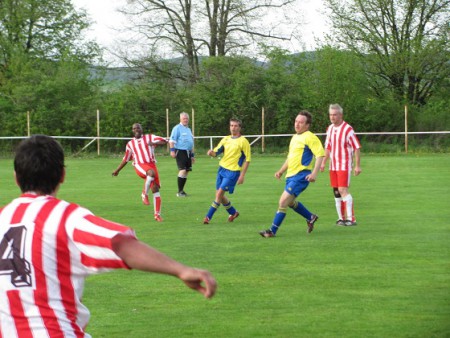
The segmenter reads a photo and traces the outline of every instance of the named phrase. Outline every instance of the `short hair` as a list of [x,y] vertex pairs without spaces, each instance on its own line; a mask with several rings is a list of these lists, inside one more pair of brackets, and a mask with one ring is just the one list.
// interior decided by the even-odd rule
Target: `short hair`
[[300,111],[297,115],[297,116],[300,115],[305,116],[307,120],[306,123],[310,125],[312,124],[312,115],[309,111],[303,110],[304,111]]
[[20,142],[16,149],[14,161],[14,167],[17,181],[22,192],[31,191],[42,194],[50,194],[54,192],[64,176],[64,152],[61,146],[56,140],[49,136],[43,135],[34,135]]
[[343,109],[339,104],[335,103],[336,104],[330,104],[329,108],[329,112],[331,110],[336,110],[342,114],[343,114]]
[[183,116],[187,116],[189,119],[189,114],[185,112],[181,112],[180,114],[180,118]]
[[239,127],[242,127],[242,121],[239,119],[235,118],[231,118],[229,122],[234,122],[238,123]]

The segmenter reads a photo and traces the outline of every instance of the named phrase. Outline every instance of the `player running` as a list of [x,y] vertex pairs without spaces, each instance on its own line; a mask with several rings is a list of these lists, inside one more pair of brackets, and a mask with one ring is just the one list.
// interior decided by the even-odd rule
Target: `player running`
[[124,166],[131,160],[137,175],[145,180],[143,190],[141,196],[142,200],[145,205],[149,205],[148,193],[151,188],[153,197],[154,213],[154,219],[159,222],[162,222],[161,211],[160,181],[156,165],[155,150],[156,145],[163,145],[168,142],[165,138],[151,134],[144,135],[142,127],[140,123],[134,123],[132,127],[134,138],[127,143],[125,154],[117,169],[113,171],[112,175],[117,176]]
[[323,172],[328,158],[330,158],[329,171],[331,185],[333,190],[338,218],[335,225],[342,226],[353,226],[357,225],[356,219],[354,213],[353,197],[349,192],[350,180],[353,164],[354,162],[354,176],[361,174],[360,159],[360,151],[361,145],[352,127],[348,123],[343,120],[343,108],[338,104],[331,104],[329,107],[329,117],[332,124],[328,127],[325,145],[326,156],[320,168]]
[[[286,171],[286,181],[285,188],[279,199],[279,205],[270,228],[259,232],[261,236],[267,238],[274,237],[279,229],[286,215],[287,206],[306,219],[307,229],[308,234],[314,230],[314,224],[317,220],[318,216],[310,212],[301,202],[295,199],[308,187],[310,182],[315,182],[321,164],[324,156],[324,149],[318,137],[309,130],[312,120],[311,114],[307,111],[300,111],[296,117],[294,126],[296,133],[291,139],[288,155],[286,160],[282,166],[274,175],[279,180]],[[315,163],[313,169],[313,160],[315,156]]]
[[228,222],[232,222],[239,216],[239,212],[231,205],[231,201],[225,196],[225,193],[233,194],[236,184],[243,184],[245,176],[251,160],[251,150],[250,145],[247,139],[241,135],[242,122],[237,119],[230,119],[229,127],[231,135],[224,137],[214,149],[209,149],[206,155],[216,157],[222,153],[224,158],[220,159],[216,182],[216,194],[211,206],[203,221],[204,224],[209,224],[214,214],[221,204],[225,207],[229,215]]

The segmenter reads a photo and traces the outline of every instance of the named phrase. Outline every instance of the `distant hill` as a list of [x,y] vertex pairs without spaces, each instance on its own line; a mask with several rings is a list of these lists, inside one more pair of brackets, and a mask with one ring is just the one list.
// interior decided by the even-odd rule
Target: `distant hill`
[[[101,67],[96,67],[94,66],[90,68],[92,78],[102,78],[103,74],[103,80],[105,84],[105,87],[115,87],[138,79],[144,75],[143,70],[138,67],[113,67],[109,68]],[[173,59],[163,60],[163,62],[167,62],[179,66],[183,67],[187,67],[187,63],[186,59],[182,57],[174,58]],[[292,55],[295,56],[303,55],[307,58],[314,58],[317,52],[304,52],[302,53],[296,53]],[[262,61],[254,60],[255,64],[262,67],[267,67],[269,63]],[[199,57],[199,61],[200,63],[209,57]]]

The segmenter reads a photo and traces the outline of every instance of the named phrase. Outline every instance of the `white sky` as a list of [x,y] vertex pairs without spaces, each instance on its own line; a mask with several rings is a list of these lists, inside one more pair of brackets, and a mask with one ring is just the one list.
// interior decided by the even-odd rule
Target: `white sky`
[[[127,19],[121,14],[117,13],[117,9],[126,4],[126,0],[71,0],[76,8],[84,8],[93,24],[86,36],[90,39],[94,39],[102,47],[114,50],[117,43],[118,32],[113,28],[120,28]],[[324,16],[321,12],[323,9],[323,0],[299,0],[300,12],[304,15],[299,20],[301,33],[304,46],[288,45],[283,47],[294,52],[298,52],[304,50],[312,50],[316,47],[315,38],[321,38],[327,30],[327,25]],[[112,55],[105,52],[104,56],[107,61],[114,61]]]

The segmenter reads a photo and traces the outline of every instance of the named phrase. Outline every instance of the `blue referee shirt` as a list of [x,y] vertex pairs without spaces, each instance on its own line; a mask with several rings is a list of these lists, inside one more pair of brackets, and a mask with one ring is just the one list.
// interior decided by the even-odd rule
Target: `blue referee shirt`
[[175,148],[179,150],[192,150],[194,145],[194,139],[190,128],[186,126],[185,126],[180,123],[180,124],[176,125],[172,130],[170,138],[170,141],[175,143]]

